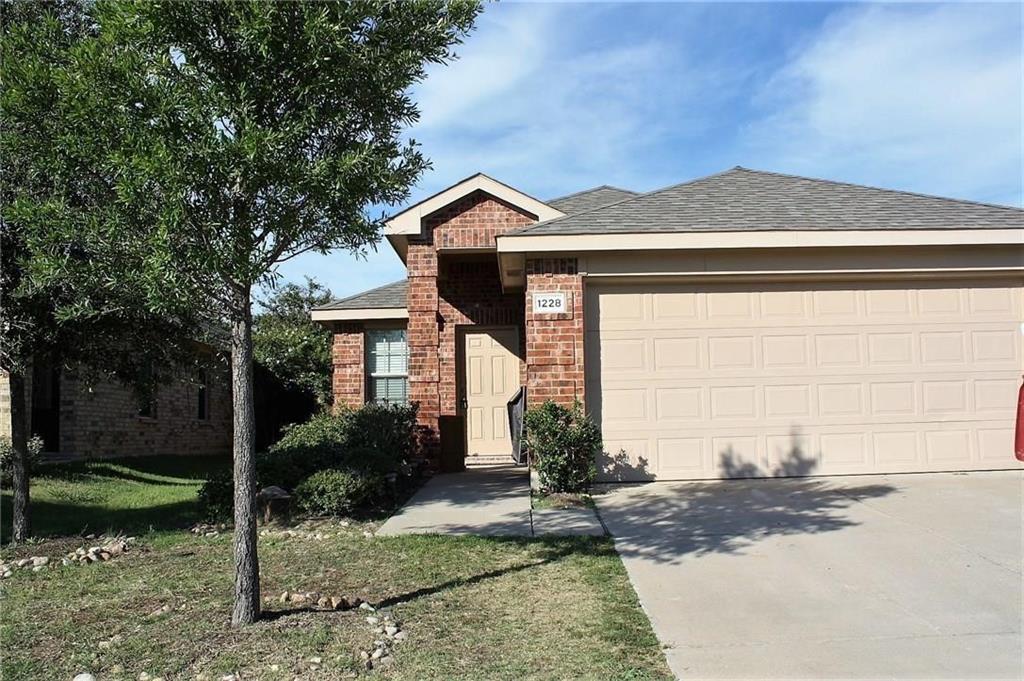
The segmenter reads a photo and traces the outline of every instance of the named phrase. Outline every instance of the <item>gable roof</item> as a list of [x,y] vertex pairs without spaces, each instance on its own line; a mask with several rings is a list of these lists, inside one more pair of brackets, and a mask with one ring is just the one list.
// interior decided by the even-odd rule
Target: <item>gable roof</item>
[[539,200],[482,173],[477,173],[435,194],[408,207],[388,219],[385,224],[385,235],[400,235],[419,234],[422,228],[421,219],[434,212],[475,191],[482,191],[517,207],[541,220],[547,220],[563,216],[562,212]]
[[394,282],[313,308],[313,311],[367,309],[394,308],[405,308],[407,304],[407,278],[399,281]]
[[601,186],[578,192],[550,200],[546,203],[568,215],[586,211],[605,206],[628,198],[635,197],[639,193],[607,185]]
[[603,206],[518,229],[502,237],[590,234],[653,233],[730,231],[969,229],[1012,229],[1024,227],[1024,210],[1017,208],[747,169],[738,166],[724,172],[628,198]]

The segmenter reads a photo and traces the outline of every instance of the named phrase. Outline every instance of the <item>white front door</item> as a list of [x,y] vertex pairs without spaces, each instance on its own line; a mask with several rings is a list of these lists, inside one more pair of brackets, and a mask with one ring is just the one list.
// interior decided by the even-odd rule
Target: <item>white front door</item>
[[511,440],[508,427],[507,404],[518,388],[519,369],[518,346],[518,330],[512,327],[467,332],[464,336],[464,387],[468,456],[501,454],[511,455]]

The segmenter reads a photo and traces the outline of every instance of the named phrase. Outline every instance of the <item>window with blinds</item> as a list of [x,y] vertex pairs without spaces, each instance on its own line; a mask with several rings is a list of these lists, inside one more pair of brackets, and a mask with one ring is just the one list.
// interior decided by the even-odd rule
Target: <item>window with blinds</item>
[[368,400],[397,404],[405,404],[408,400],[408,349],[406,341],[406,331],[402,329],[389,329],[385,330],[366,330],[368,393]]

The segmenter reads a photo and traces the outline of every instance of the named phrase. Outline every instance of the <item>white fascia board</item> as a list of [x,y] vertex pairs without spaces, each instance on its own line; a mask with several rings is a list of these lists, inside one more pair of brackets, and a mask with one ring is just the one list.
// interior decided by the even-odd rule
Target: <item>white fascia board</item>
[[565,214],[538,200],[496,180],[480,173],[454,185],[431,197],[415,204],[386,222],[384,230],[385,235],[417,235],[421,233],[422,218],[439,210],[474,191],[480,190],[536,216],[539,222],[565,216]]
[[833,247],[921,246],[944,245],[1007,245],[1024,246],[1024,229],[1005,229],[825,230],[732,231],[556,235],[514,234],[497,236],[497,252],[504,253],[654,250]]
[[408,310],[404,307],[396,307],[394,308],[370,308],[326,310],[312,310],[310,314],[313,321],[360,321],[390,319],[408,319]]

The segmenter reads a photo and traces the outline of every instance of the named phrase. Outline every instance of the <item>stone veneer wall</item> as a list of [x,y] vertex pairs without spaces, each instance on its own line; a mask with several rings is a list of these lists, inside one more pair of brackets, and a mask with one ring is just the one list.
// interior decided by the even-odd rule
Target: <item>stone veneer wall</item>
[[[526,260],[526,345],[528,406],[536,406],[548,400],[567,405],[578,399],[583,402],[585,397],[584,348],[583,282],[575,258],[545,258]],[[561,291],[566,293],[567,313],[535,315],[532,311],[532,295],[536,292],[548,292]]]

